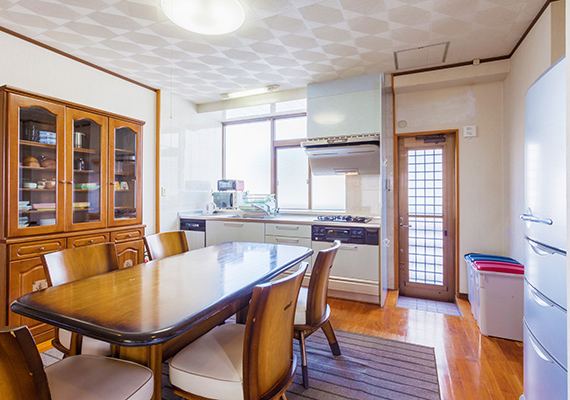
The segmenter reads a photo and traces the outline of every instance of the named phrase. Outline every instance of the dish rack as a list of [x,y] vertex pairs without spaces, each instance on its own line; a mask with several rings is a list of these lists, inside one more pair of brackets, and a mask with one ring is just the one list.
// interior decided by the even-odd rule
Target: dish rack
[[274,194],[244,194],[241,203],[238,207],[244,211],[251,211],[255,212],[264,211],[270,214],[274,213],[276,208],[276,202]]

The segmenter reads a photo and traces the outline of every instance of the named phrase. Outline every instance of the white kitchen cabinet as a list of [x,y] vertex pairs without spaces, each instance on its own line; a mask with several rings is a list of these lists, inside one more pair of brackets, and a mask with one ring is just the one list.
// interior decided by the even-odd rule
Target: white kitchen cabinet
[[264,243],[264,224],[255,222],[221,221],[214,221],[206,220],[206,246],[216,245],[215,244],[234,241],[237,242],[253,242]]
[[[376,245],[367,245],[343,243],[339,249],[336,255],[331,272],[331,280],[335,277],[356,279],[375,282],[379,282],[379,247]],[[315,256],[320,251],[331,247],[333,243],[325,242],[312,241],[312,247]]]
[[[265,223],[265,243],[278,244],[293,245],[311,248],[311,225],[287,224]],[[303,261],[307,261],[311,267],[312,265],[312,256]]]

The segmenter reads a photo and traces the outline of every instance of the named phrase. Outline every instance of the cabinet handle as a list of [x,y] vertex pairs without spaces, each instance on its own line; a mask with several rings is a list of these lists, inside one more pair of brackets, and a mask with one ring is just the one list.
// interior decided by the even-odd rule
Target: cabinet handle
[[65,180],[60,180],[60,183],[65,183]]
[[340,250],[357,251],[358,251],[358,247],[356,246],[342,246],[338,249]]
[[285,243],[299,243],[299,240],[297,239],[285,239],[275,238],[276,242]]
[[299,230],[299,226],[292,226],[276,225],[275,228],[279,230]]
[[243,225],[243,223],[236,223],[226,222],[225,221],[224,226],[238,227],[242,227]]
[[41,247],[40,246],[39,251],[44,251],[45,249],[45,247]]
[[71,185],[72,183],[73,185],[73,181],[68,181],[67,183]]
[[89,243],[94,243],[94,241],[92,238],[90,241],[89,239]]
[[128,234],[127,236],[128,238],[132,237],[132,234]]

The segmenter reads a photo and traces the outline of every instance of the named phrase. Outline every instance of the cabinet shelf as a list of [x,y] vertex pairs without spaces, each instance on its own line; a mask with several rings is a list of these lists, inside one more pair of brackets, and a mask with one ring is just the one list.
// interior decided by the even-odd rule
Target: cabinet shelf
[[21,140],[19,141],[20,145],[25,145],[25,146],[41,148],[46,149],[50,149],[54,150],[56,149],[56,145],[47,144],[33,141],[23,140]]
[[24,166],[20,166],[20,169],[25,170],[30,170],[49,171],[54,171],[57,169],[54,167],[42,167]]
[[86,174],[93,173],[96,171],[94,170],[78,170],[74,169],[73,172],[76,173],[84,173]]
[[24,211],[26,210],[20,210],[19,213],[22,214],[31,214],[48,213],[53,213],[57,210],[53,209],[49,209],[51,210],[30,210]]
[[99,190],[99,188],[94,188],[90,189],[73,189],[74,192],[91,192]]
[[115,173],[116,177],[117,175],[120,176],[133,176],[134,179],[134,173],[131,172],[117,171]]
[[96,154],[100,154],[99,153],[98,151],[94,149],[82,148],[77,147],[73,147],[73,151],[76,153]]
[[135,151],[124,149],[115,148],[115,153],[126,154],[136,154]]
[[20,191],[33,192],[52,192],[56,190],[55,188],[47,188],[39,189],[23,188],[19,188]]
[[120,210],[133,209],[136,207],[132,206],[129,207],[123,206],[116,207],[118,206],[114,207],[115,210]]

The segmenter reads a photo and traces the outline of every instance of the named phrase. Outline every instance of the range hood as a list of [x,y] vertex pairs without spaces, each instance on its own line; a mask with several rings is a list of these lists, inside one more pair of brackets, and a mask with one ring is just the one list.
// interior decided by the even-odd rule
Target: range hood
[[312,138],[300,143],[308,156],[313,175],[345,175],[380,174],[380,133],[373,133],[371,134],[364,134],[328,137]]

